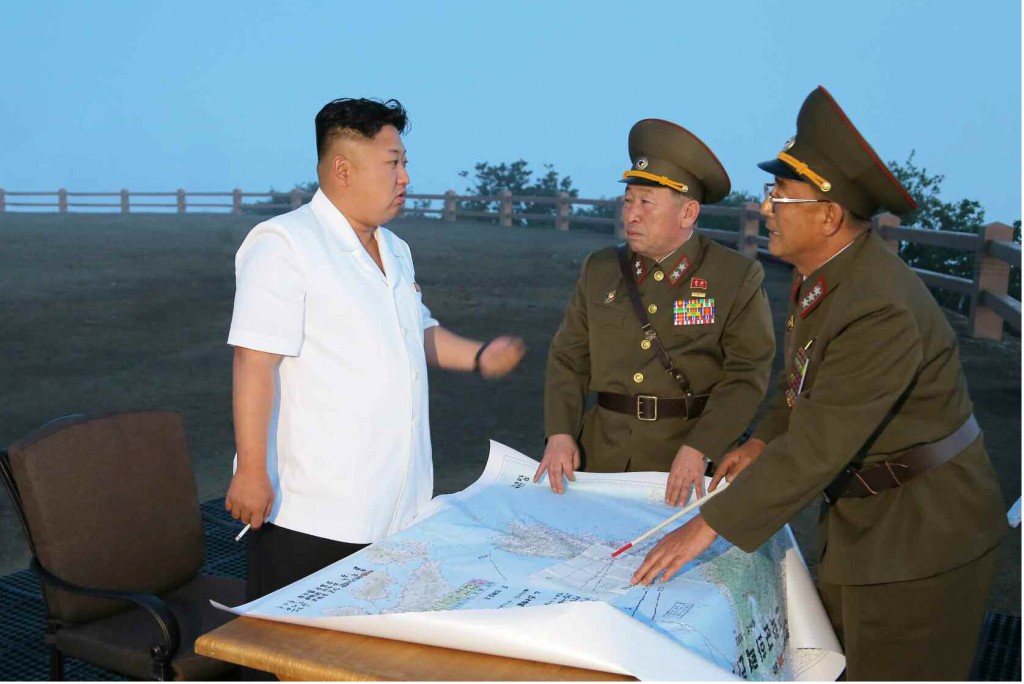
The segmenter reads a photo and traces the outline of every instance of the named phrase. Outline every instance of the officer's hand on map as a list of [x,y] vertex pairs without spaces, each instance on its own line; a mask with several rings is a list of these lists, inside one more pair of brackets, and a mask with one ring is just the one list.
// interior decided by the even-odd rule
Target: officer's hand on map
[[522,339],[517,337],[501,336],[490,341],[480,356],[480,374],[485,378],[499,378],[505,376],[517,366],[525,354],[526,348]]
[[643,584],[648,587],[662,572],[661,582],[666,582],[685,565],[711,546],[718,534],[705,522],[701,516],[697,515],[686,524],[663,537],[646,556],[641,566],[631,578],[631,584]]
[[752,462],[758,458],[765,447],[765,442],[759,439],[752,438],[743,444],[725,455],[720,463],[716,466],[714,475],[709,486],[709,491],[714,491],[721,480],[725,478],[727,482],[731,483],[737,475],[749,466]]
[[666,504],[670,506],[682,505],[688,498],[692,486],[696,486],[697,497],[702,497],[704,493],[704,477],[705,465],[702,453],[696,449],[684,444],[677,452],[672,464],[667,482],[665,500]]
[[564,493],[565,487],[563,480],[563,475],[571,481],[575,481],[574,471],[580,467],[580,454],[578,446],[574,438],[568,434],[554,434],[548,437],[546,448],[540,465],[533,479],[534,483],[539,482],[546,471],[551,488],[554,492],[560,494]]
[[233,476],[225,498],[225,507],[235,519],[249,525],[254,529],[258,529],[268,518],[273,507],[274,493],[268,474],[264,468],[246,469],[239,468]]

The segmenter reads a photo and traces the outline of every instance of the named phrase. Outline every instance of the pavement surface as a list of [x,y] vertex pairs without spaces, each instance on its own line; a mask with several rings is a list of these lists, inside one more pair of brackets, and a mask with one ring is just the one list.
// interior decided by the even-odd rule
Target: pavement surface
[[[0,446],[4,446],[51,419],[71,413],[163,408],[181,411],[187,422],[201,501],[224,495],[230,476],[233,442],[230,400],[231,353],[226,344],[234,291],[233,254],[257,218],[207,215],[73,215],[0,213],[0,321]],[[425,301],[447,328],[481,340],[505,333],[522,335],[530,349],[520,368],[504,381],[488,382],[474,376],[430,370],[431,418],[437,493],[456,492],[476,480],[486,462],[489,439],[495,439],[538,459],[543,451],[543,377],[547,350],[586,253],[615,242],[613,236],[581,231],[560,233],[548,228],[504,228],[488,224],[407,219],[391,227],[411,245]],[[1006,507],[1021,495],[1021,354],[1019,337],[996,342],[966,338],[964,318],[948,314],[960,336],[961,354],[978,417],[1002,485]],[[998,613],[1021,615],[1020,529],[1006,536],[990,608]],[[0,575],[27,568],[28,549],[7,496],[0,496]],[[766,283],[780,340],[789,281],[789,267],[765,260]],[[792,522],[802,548],[812,549],[817,507],[814,503]]]

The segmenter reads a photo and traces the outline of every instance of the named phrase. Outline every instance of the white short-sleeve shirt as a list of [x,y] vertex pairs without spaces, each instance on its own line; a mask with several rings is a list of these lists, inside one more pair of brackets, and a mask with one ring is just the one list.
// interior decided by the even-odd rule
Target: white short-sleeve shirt
[[424,329],[438,324],[422,302],[408,245],[383,226],[375,231],[385,272],[381,273],[342,214],[320,190],[308,205],[255,226],[236,254],[236,293],[228,344],[284,356],[278,370],[267,451],[267,469],[276,494],[270,521],[281,527],[348,543],[370,543],[404,527],[432,496],[433,477],[429,428],[427,374],[423,338]]

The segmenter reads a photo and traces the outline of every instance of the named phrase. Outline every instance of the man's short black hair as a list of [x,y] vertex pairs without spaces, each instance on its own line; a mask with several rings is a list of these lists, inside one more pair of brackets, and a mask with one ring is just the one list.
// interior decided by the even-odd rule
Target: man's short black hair
[[399,101],[392,99],[383,102],[379,100],[363,98],[342,98],[331,101],[322,108],[315,118],[316,137],[318,160],[323,158],[333,138],[340,133],[359,138],[370,139],[376,136],[384,126],[392,125],[403,135],[408,129],[408,118],[405,110]]

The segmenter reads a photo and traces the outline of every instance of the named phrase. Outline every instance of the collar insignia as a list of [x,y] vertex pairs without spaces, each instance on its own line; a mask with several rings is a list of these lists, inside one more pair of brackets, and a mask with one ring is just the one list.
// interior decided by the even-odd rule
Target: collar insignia
[[669,284],[674,287],[680,283],[691,268],[690,262],[687,256],[683,255],[672,268],[669,274]]
[[826,285],[823,277],[820,277],[814,285],[799,302],[799,314],[800,318],[805,318],[820,302],[826,294]]
[[642,255],[636,254],[633,259],[632,266],[632,270],[636,284],[641,284],[645,279],[647,275],[647,270]]

